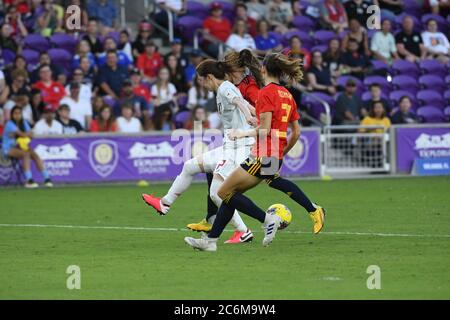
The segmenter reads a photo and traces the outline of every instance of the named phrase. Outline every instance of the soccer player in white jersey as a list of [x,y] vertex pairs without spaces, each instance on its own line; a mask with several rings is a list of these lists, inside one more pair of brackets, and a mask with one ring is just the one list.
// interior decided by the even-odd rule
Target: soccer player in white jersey
[[[217,193],[219,187],[228,176],[241,162],[247,158],[255,141],[254,138],[244,139],[237,141],[231,140],[227,137],[229,132],[235,130],[247,130],[256,124],[256,118],[253,117],[254,109],[243,97],[239,90],[230,82],[226,80],[226,66],[224,62],[218,62],[214,60],[206,60],[197,67],[198,76],[204,78],[205,87],[211,91],[217,91],[217,105],[224,129],[224,143],[223,148],[213,150],[185,163],[182,172],[175,180],[167,195],[162,198],[158,198],[151,195],[143,194],[143,200],[163,215],[167,214],[171,206],[178,196],[182,194],[190,185],[195,174],[202,172],[211,172],[214,165],[214,178],[210,190],[210,196],[219,208],[222,202]],[[250,242],[253,238],[253,234],[245,225],[236,211],[231,222],[239,236],[239,242],[229,242],[230,243]],[[236,232],[231,239],[237,239]]]

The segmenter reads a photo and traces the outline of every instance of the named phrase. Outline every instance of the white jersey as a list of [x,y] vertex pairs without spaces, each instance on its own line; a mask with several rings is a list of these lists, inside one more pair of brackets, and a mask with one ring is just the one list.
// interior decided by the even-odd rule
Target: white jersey
[[247,146],[255,144],[255,138],[246,138],[235,141],[228,139],[228,133],[232,130],[249,130],[253,128],[252,126],[248,124],[242,111],[232,103],[235,98],[239,98],[244,99],[238,88],[229,81],[224,81],[219,87],[217,91],[217,106],[224,130],[224,149],[235,149],[240,147],[238,146]]

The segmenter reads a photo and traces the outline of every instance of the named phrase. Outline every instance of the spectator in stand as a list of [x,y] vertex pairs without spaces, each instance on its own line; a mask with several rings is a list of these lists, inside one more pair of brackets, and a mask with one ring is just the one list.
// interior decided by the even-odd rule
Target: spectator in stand
[[61,124],[56,120],[56,116],[55,109],[49,105],[45,105],[43,112],[42,119],[37,122],[33,129],[33,133],[36,135],[46,135],[44,136],[53,135],[63,135],[63,128]]
[[39,74],[41,65],[42,66],[49,66],[52,72],[52,79],[57,80],[60,74],[64,73],[64,70],[60,66],[53,63],[52,62],[50,57],[48,53],[43,51],[40,55],[39,59],[39,63],[35,68],[31,75],[31,80],[30,78],[31,83],[36,83],[39,79]]
[[255,51],[259,56],[264,56],[269,53],[274,52],[278,52],[282,50],[282,46],[278,38],[269,32],[270,30],[270,26],[267,20],[262,19],[258,21],[257,26],[257,30],[258,34],[255,39],[256,50]]
[[160,54],[158,53],[157,48],[153,41],[149,41],[145,47],[145,52],[140,55],[137,60],[136,67],[141,70],[142,74],[148,82],[153,83],[156,79],[159,70],[163,65],[163,60]]
[[387,99],[383,98],[382,97],[382,92],[381,88],[379,84],[373,83],[370,87],[371,99],[367,101],[365,101],[364,106],[365,107],[361,109],[361,114],[364,118],[369,113],[372,105],[376,102],[381,102],[383,105],[384,110],[389,113],[390,113],[392,108],[390,103]]
[[428,0],[430,11],[435,14],[439,14],[442,16],[448,16],[448,15],[450,11],[450,2],[446,0]]
[[114,107],[114,115],[119,116],[122,111],[122,107],[126,105],[131,105],[133,108],[134,116],[140,119],[144,123],[149,119],[153,106],[149,105],[149,103],[142,97],[134,94],[133,89],[133,85],[132,80],[128,79],[124,81],[123,89],[123,93],[121,98]]
[[386,19],[382,23],[382,30],[375,33],[372,39],[371,46],[371,50],[373,53],[375,59],[380,60],[388,64],[392,64],[393,61],[399,58],[397,52],[397,48],[395,43],[395,39],[391,32],[391,22]]
[[11,29],[12,27],[11,34],[14,37],[18,36],[22,37],[26,37],[28,34],[27,28],[25,26],[22,20],[22,17],[20,13],[15,6],[11,5],[6,10],[6,14],[4,18],[4,25],[8,25]]
[[82,57],[87,57],[89,60],[91,66],[95,66],[96,64],[96,59],[95,55],[91,52],[91,49],[88,41],[84,40],[81,40],[78,44],[75,56],[73,58],[72,67],[77,69],[80,65],[80,61]]
[[65,96],[65,89],[60,83],[53,81],[51,68],[47,65],[44,65],[39,68],[39,76],[40,80],[34,84],[32,88],[40,90],[44,103],[48,104],[55,109],[59,107],[60,100]]
[[99,31],[98,22],[96,18],[95,18],[90,17],[88,25],[86,34],[81,38],[84,40],[88,42],[91,49],[92,54],[97,55],[103,52],[104,51],[102,42],[101,41],[99,37]]
[[324,68],[322,55],[320,51],[314,51],[312,54],[312,62],[311,66],[308,70],[307,76],[308,82],[308,89],[311,91],[320,91],[332,95],[336,94],[336,87],[332,80],[331,76],[331,72],[329,68],[325,67]]
[[196,75],[196,67],[204,60],[204,56],[200,50],[196,49],[192,50],[190,54],[190,58],[188,66],[186,67],[184,71],[186,80],[188,85],[188,87],[192,87],[194,83],[194,78]]
[[26,71],[18,69],[16,69],[11,73],[12,80],[11,84],[9,86],[5,86],[4,79],[3,81],[3,85],[4,89],[2,95],[3,96],[4,94],[4,99],[1,99],[2,103],[13,96],[14,95],[19,93],[20,92],[27,92],[29,95],[30,89],[30,88],[27,83],[28,78],[27,80],[28,75]]
[[151,91],[152,98],[154,102],[155,110],[163,106],[169,106],[173,112],[176,112],[178,108],[177,103],[177,91],[175,85],[169,82],[170,75],[169,70],[165,67],[160,69],[158,74],[158,78],[155,84],[152,86]]
[[121,116],[117,118],[117,126],[118,132],[123,133],[138,133],[142,131],[142,125],[139,119],[133,116],[133,106],[130,104],[124,104],[121,108]]
[[392,17],[392,20],[395,19],[395,16],[401,14],[403,10],[403,0],[378,0],[380,8],[381,8],[381,14],[384,16],[388,16],[390,20]]
[[251,35],[247,33],[247,25],[245,21],[241,19],[237,18],[233,28],[232,33],[226,42],[226,45],[231,48],[235,51],[239,52],[245,49],[249,49],[252,50],[256,49],[255,42]]
[[210,91],[207,90],[204,86],[204,79],[201,77],[196,76],[194,81],[194,85],[189,89],[188,96],[188,103],[187,105],[188,109],[192,109],[197,106],[199,106],[203,108],[208,104],[208,102],[214,99],[214,93]]
[[260,0],[249,0],[246,4],[248,10],[248,14],[249,16],[257,21],[263,19],[267,19],[268,15],[268,8],[266,4],[261,2]]
[[22,111],[20,107],[14,107],[11,112],[11,119],[6,124],[3,132],[2,147],[3,154],[8,157],[21,160],[26,181],[25,188],[37,188],[38,186],[33,180],[31,169],[31,161],[33,160],[44,178],[46,182],[44,182],[47,187],[52,187],[53,185],[41,159],[35,151],[29,149],[29,143],[33,136],[30,126],[22,117]]
[[140,70],[136,68],[131,71],[131,73],[130,78],[132,82],[133,88],[133,93],[138,96],[142,97],[149,103],[151,103],[151,96],[150,91],[148,86],[143,84],[142,82],[142,78]]
[[343,70],[347,73],[360,79],[363,79],[365,75],[369,72],[371,65],[370,59],[363,53],[360,52],[358,44],[355,39],[350,39],[348,42],[347,52],[343,53],[341,62],[343,66]]
[[172,116],[173,116],[171,108],[167,105],[163,105],[163,106],[156,108],[152,120],[148,129],[153,131],[170,132],[176,129],[174,124],[172,121]]
[[257,25],[256,20],[253,18],[248,16],[248,10],[246,4],[242,2],[238,2],[236,5],[236,19],[239,19],[244,20],[248,29],[248,33],[253,37],[255,37],[257,32],[256,33]]
[[435,19],[430,19],[427,23],[427,31],[422,33],[422,37],[424,45],[427,51],[427,58],[432,59],[436,59],[442,63],[447,64],[450,59],[450,46],[449,42],[447,38],[443,33],[438,31],[438,25]]
[[343,92],[338,96],[335,109],[337,109],[333,120],[334,124],[339,125],[359,124],[360,120],[360,110],[362,109],[363,105],[362,101],[358,94],[356,94],[357,86],[354,80],[350,78],[346,83],[344,92]]
[[[80,90],[79,97],[80,99],[85,101],[90,104],[91,103],[92,95],[92,91],[89,85],[83,83],[84,79],[83,78],[83,72],[80,68],[76,68],[73,72],[72,77],[72,81],[76,82],[80,84]],[[66,95],[70,95],[71,94],[70,89],[70,85],[65,86],[66,94]]]
[[80,94],[80,90],[81,86],[79,82],[73,81],[70,85],[70,95],[61,100],[60,105],[65,104],[69,106],[71,111],[71,117],[75,120],[79,122],[83,128],[90,128],[90,122],[92,121],[93,111],[92,105],[90,100],[81,99]]
[[323,56],[324,64],[330,69],[331,75],[331,76],[335,79],[341,75],[342,59],[342,53],[340,49],[340,44],[339,39],[335,38],[331,40],[330,41],[327,49],[324,53]]
[[94,88],[94,84],[97,72],[96,73],[96,68],[90,64],[90,60],[86,57],[82,57],[80,60],[80,66],[79,68],[82,72],[82,80],[81,82],[89,87],[90,89],[91,90],[95,92],[97,88]]
[[117,45],[113,37],[107,37],[104,42],[104,44],[105,52],[99,55],[97,61],[98,59],[98,65],[102,67],[105,63],[106,58],[108,50],[109,51],[116,51],[118,59],[118,65],[126,68],[130,68],[133,63],[129,58],[126,53],[122,52],[124,51],[117,50]]
[[183,53],[183,47],[182,40],[179,38],[174,38],[171,43],[171,50],[167,55],[166,53],[165,59],[167,59],[170,55],[174,55],[177,59],[179,67],[184,68],[182,69],[186,68],[189,63],[189,57]]
[[88,2],[87,9],[89,17],[96,18],[101,24],[104,30],[104,35],[113,30],[117,25],[117,11],[114,3],[110,0],[90,0]]
[[177,92],[182,93],[180,92],[186,93],[187,91],[186,81],[184,73],[182,68],[179,64],[177,59],[175,55],[169,55],[166,59],[165,64],[167,67],[169,71],[170,75],[169,82],[175,85]]
[[130,40],[130,36],[127,30],[122,30],[120,33],[119,39],[119,43],[117,47],[119,51],[124,53],[133,64],[134,59],[132,51],[132,46]]
[[427,52],[423,44],[422,38],[420,34],[414,30],[414,23],[413,19],[409,16],[404,16],[402,23],[402,31],[397,34],[395,38],[396,42],[397,50],[401,58],[413,62],[418,62],[422,59],[425,59]]
[[407,96],[405,96],[400,99],[399,103],[399,107],[397,111],[393,114],[391,118],[392,124],[412,124],[419,123],[419,119],[416,115],[415,113],[411,112],[412,103],[411,102],[410,98]]
[[360,24],[361,26],[365,26],[366,25],[368,20],[371,15],[368,11],[369,6],[375,4],[374,1],[362,0],[352,0],[345,2],[344,5],[349,22],[353,19],[357,20]]
[[310,67],[311,61],[311,55],[309,51],[305,48],[302,47],[302,43],[300,38],[298,36],[294,36],[289,39],[289,45],[291,46],[282,52],[292,58],[301,58],[302,60],[304,69],[306,70]]
[[42,35],[47,37],[52,35],[53,33],[62,31],[64,14],[64,11],[61,6],[54,4],[52,0],[44,0],[42,3],[43,10],[41,14],[37,20],[37,24],[35,28],[35,32],[39,32]]
[[70,114],[70,108],[67,104],[63,104],[59,107],[58,111],[58,115],[57,120],[62,126],[64,135],[75,135],[81,132],[85,131],[79,122],[73,119],[71,119]]
[[200,131],[203,129],[209,129],[209,124],[206,117],[206,113],[204,109],[199,106],[197,106],[192,110],[191,117],[188,122],[184,124],[184,129],[191,130]]
[[29,84],[30,80],[28,70],[28,65],[25,59],[22,55],[17,55],[14,60],[14,63],[10,66],[3,71],[5,71],[4,76],[4,80],[8,83],[12,82],[12,73],[17,70],[21,70],[21,71],[25,72],[26,76],[27,84]]
[[30,100],[30,105],[32,109],[33,117],[33,123],[35,123],[40,120],[42,114],[45,106],[45,104],[42,100],[42,96],[41,95],[40,90],[34,89],[31,91]]
[[178,16],[184,15],[187,11],[187,4],[186,0],[155,0],[159,10],[155,13],[154,18],[157,23],[167,28],[168,26],[168,18],[167,11],[170,11],[175,22],[177,21]]
[[226,42],[230,35],[232,30],[230,21],[222,16],[222,5],[218,2],[213,2],[211,5],[211,15],[204,20],[203,25],[204,36],[207,41],[206,43],[208,48],[207,51],[212,55],[216,57],[218,55],[219,49],[218,44],[212,42],[208,42],[208,40],[211,40],[211,36],[214,38],[223,42]]
[[124,82],[128,77],[128,72],[126,68],[118,65],[118,59],[116,51],[108,51],[106,58],[106,64],[99,69],[98,80],[99,85],[104,94],[108,95],[113,99],[117,100],[121,93],[121,90]]
[[368,37],[366,30],[362,27],[358,20],[352,18],[349,23],[349,31],[345,36],[342,41],[342,51],[346,51],[348,47],[348,43],[351,39],[355,40],[358,44],[358,49],[360,53],[370,57],[371,54],[369,46]]
[[392,125],[389,119],[386,114],[386,110],[385,110],[382,101],[374,101],[371,105],[370,110],[368,114],[361,122],[361,126],[381,126],[385,129],[360,129],[360,132],[383,133]]
[[3,108],[4,114],[4,118],[7,122],[11,117],[11,110],[16,106],[22,108],[22,113],[24,120],[28,122],[30,125],[34,125],[33,110],[29,103],[29,92],[25,90],[19,92],[14,95],[4,104]]
[[16,52],[18,51],[18,45],[16,41],[13,36],[13,29],[11,25],[6,23],[1,26],[0,33],[0,46],[3,50],[7,49],[11,51]]
[[117,125],[112,114],[112,112],[111,107],[108,106],[104,104],[99,110],[98,113],[97,118],[91,122],[91,125],[90,132],[117,132]]
[[321,17],[321,21],[325,27],[329,28],[339,33],[343,31],[348,27],[348,21],[346,12],[340,0],[325,0],[321,5],[320,11]]
[[147,21],[145,20],[140,22],[139,27],[138,34],[135,40],[132,45],[133,51],[133,56],[134,56],[136,60],[141,54],[145,53],[145,48],[147,43],[151,41],[152,25]]
[[272,0],[267,4],[268,8],[268,19],[275,32],[283,33],[287,32],[290,25],[293,19],[293,13],[290,1],[289,3],[282,0]]

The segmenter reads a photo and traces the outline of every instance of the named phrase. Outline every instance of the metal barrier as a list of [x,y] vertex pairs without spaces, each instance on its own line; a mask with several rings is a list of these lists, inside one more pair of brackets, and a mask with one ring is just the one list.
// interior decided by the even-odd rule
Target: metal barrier
[[348,173],[361,173],[386,172],[390,170],[389,149],[388,145],[390,141],[389,134],[385,131],[384,127],[376,126],[326,126],[322,137],[323,143],[323,155],[324,155],[322,172],[325,174]]

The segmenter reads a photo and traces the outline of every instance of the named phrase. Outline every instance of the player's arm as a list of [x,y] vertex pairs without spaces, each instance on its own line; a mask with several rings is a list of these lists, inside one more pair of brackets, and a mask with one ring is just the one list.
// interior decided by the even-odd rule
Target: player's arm
[[255,113],[255,108],[249,104],[246,100],[240,97],[235,97],[232,101],[233,104],[244,114],[246,121],[250,124],[254,126],[256,126],[256,118],[254,117]]
[[290,125],[291,130],[291,133],[288,139],[288,142],[283,152],[285,156],[294,146],[295,146],[300,136],[301,130],[300,126],[297,120],[290,122],[289,127]]
[[230,139],[239,139],[249,137],[255,137],[260,136],[260,137],[269,135],[271,129],[272,117],[272,112],[266,112],[260,114],[260,125],[254,129],[248,130],[236,130],[229,133],[228,135]]

